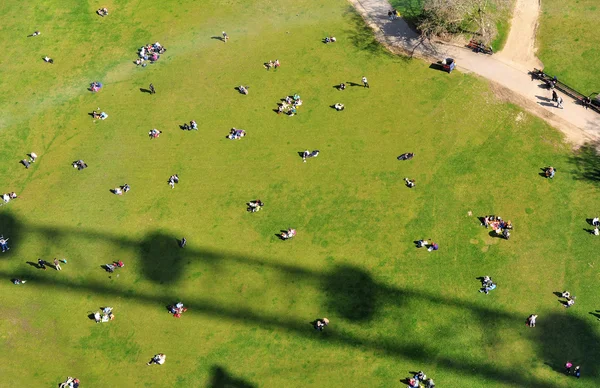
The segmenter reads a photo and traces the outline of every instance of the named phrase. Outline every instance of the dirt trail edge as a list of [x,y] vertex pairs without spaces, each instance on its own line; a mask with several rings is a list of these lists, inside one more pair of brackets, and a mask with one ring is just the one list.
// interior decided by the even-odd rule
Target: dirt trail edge
[[425,41],[401,18],[390,20],[386,15],[392,8],[387,0],[349,0],[365,21],[374,31],[376,39],[394,53],[400,52],[434,62],[446,58],[455,58],[458,70],[475,73],[491,81],[492,89],[500,98],[516,104],[547,122],[564,133],[568,141],[577,146],[592,140],[600,140],[600,114],[579,105],[572,98],[563,95],[564,109],[556,108],[551,99],[551,93],[541,81],[533,79],[529,73],[538,62],[534,52],[534,40],[539,10],[539,0],[517,0],[513,22],[517,27],[509,33],[506,50],[492,56],[474,52],[465,48],[439,42]]

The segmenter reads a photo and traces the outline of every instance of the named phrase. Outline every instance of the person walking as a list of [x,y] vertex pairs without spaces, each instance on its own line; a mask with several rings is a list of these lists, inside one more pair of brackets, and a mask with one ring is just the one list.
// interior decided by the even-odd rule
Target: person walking
[[224,31],[222,31],[222,34],[223,40],[226,44],[229,38],[226,32]]
[[58,271],[62,270],[61,266],[60,265],[59,261],[56,257],[53,261],[55,269]]
[[552,93],[552,100],[553,102],[557,102],[558,96],[555,90],[553,90]]
[[536,323],[536,318],[537,320],[538,315],[533,314],[529,316],[527,320],[527,323],[529,327],[535,327]]
[[562,103],[563,105],[563,101],[562,97],[558,96],[557,99],[557,108],[559,108],[563,109]]
[[47,269],[45,264],[47,263],[42,259],[40,259],[42,258],[38,259],[38,264],[39,268],[46,270]]
[[149,84],[150,94],[154,94],[156,93],[154,85],[151,82],[150,86]]
[[180,243],[180,247],[183,248],[186,246],[187,242],[186,238],[184,237],[183,237]]
[[370,88],[370,86],[369,86],[367,78],[363,76],[362,78],[363,86],[366,88]]
[[580,366],[576,366],[574,372],[575,377],[580,378]]

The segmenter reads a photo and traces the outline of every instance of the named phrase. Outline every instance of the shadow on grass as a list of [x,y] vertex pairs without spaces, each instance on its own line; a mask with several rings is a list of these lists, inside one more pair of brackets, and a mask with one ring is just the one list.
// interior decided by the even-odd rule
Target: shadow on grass
[[573,172],[575,179],[580,180],[587,181],[596,185],[600,185],[600,141],[596,141],[592,142],[589,142],[583,145],[576,151],[570,160],[574,166],[574,170]]
[[418,23],[419,19],[423,12],[423,0],[391,0],[390,2],[392,6],[400,12],[402,18],[405,20],[413,27]]
[[354,8],[350,6],[346,13],[351,29],[345,31],[348,35],[349,40],[358,50],[365,51],[376,56],[383,56],[404,61],[410,60],[408,57],[397,55],[389,51],[381,44],[376,39],[373,31],[365,22],[362,17],[358,14]]
[[[403,307],[407,301],[453,308],[467,315],[474,314],[473,325],[495,322],[519,325],[527,318],[519,314],[423,290],[394,287],[375,281],[369,273],[361,268],[345,265],[334,267],[331,271],[323,272],[235,253],[188,246],[185,250],[178,248],[175,237],[158,231],[150,234],[140,241],[128,237],[100,233],[79,228],[59,228],[36,225],[23,225],[10,214],[1,214],[0,219],[0,230],[17,242],[41,235],[54,242],[66,236],[88,240],[101,241],[137,252],[143,268],[140,272],[150,280],[159,283],[175,284],[179,281],[188,263],[201,261],[218,267],[223,263],[245,266],[250,270],[269,268],[285,281],[291,279],[318,287],[325,295],[325,305],[319,309],[333,313],[329,317],[352,323],[375,325],[381,316],[380,306]],[[478,361],[470,358],[448,357],[441,355],[436,345],[413,337],[409,341],[393,333],[367,336],[357,335],[355,329],[345,330],[342,325],[333,325],[318,336],[314,336],[314,330],[306,324],[306,320],[283,314],[273,314],[248,308],[213,302],[211,296],[199,295],[186,302],[190,314],[198,314],[257,327],[269,327],[311,341],[325,341],[331,345],[378,353],[395,359],[402,358],[416,364],[434,361],[439,366],[453,372],[517,386],[534,386],[555,387],[546,381],[539,380],[519,366],[500,367],[493,362]],[[567,357],[585,370],[584,379],[595,379],[599,377],[598,363],[600,356],[595,347],[600,340],[590,323],[575,316],[556,314],[540,319],[535,329],[525,329],[539,351],[537,357],[558,371]],[[159,295],[120,289],[104,283],[58,277],[48,277],[36,270],[27,275],[28,284],[38,287],[46,286],[72,293],[96,293],[105,297],[123,297],[159,309],[170,301],[177,300],[178,296],[167,290]],[[212,387],[227,386],[214,384],[231,381],[230,386],[251,387],[250,383],[232,377],[223,369],[214,369]],[[17,274],[0,270],[0,276],[7,278],[23,278]],[[18,245],[11,252],[19,253]]]
[[257,386],[243,379],[235,377],[228,373],[226,369],[222,367],[217,365],[212,367],[211,372],[211,378],[207,388],[254,388]]

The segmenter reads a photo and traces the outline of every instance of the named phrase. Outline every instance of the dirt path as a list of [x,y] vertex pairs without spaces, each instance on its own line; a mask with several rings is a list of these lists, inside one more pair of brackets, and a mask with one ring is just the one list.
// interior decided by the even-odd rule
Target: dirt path
[[497,54],[498,58],[522,70],[527,71],[536,68],[543,69],[543,65],[540,60],[536,57],[535,48],[535,38],[537,27],[537,22],[540,11],[540,0],[516,0],[513,17],[511,21],[511,28],[505,46],[502,51]]
[[570,142],[579,145],[591,140],[600,140],[600,114],[585,109],[568,96],[564,96],[564,109],[556,108],[551,100],[551,93],[541,82],[532,79],[528,72],[539,63],[535,57],[534,49],[536,21],[539,10],[539,0],[517,0],[517,9],[513,20],[514,32],[511,28],[505,51],[492,56],[473,52],[465,48],[437,42],[422,41],[417,33],[402,19],[388,20],[387,13],[392,7],[387,0],[349,0],[367,23],[374,30],[377,40],[395,52],[401,51],[431,61],[436,61],[449,57],[455,58],[459,70],[475,73],[491,81],[493,90],[502,98],[519,105],[528,111],[543,119],[564,133]]

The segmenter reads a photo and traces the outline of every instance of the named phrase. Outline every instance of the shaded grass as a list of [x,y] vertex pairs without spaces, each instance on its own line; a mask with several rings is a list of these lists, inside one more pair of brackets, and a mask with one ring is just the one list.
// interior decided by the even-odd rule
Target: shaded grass
[[[377,45],[344,2],[298,2],[280,11],[276,2],[180,5],[173,2],[137,6],[124,1],[109,35],[89,35],[90,45],[106,45],[103,58],[91,57],[88,64],[61,60],[66,66],[46,81],[45,68],[27,60],[13,77],[15,102],[26,106],[35,90],[34,109],[20,111],[2,131],[7,146],[0,156],[7,190],[17,190],[22,198],[0,209],[0,232],[9,235],[12,249],[0,261],[3,279],[20,276],[30,281],[25,285],[0,284],[3,297],[2,344],[12,356],[0,367],[5,382],[21,382],[23,365],[37,365],[30,384],[49,385],[74,374],[89,386],[101,385],[109,375],[122,386],[166,386],[176,381],[185,386],[389,386],[420,368],[445,386],[566,386],[556,368],[563,354],[585,361],[582,386],[593,386],[597,377],[597,327],[591,325],[588,312],[599,302],[592,292],[596,275],[589,258],[595,243],[581,230],[598,197],[571,169],[570,154],[560,135],[533,117],[516,120],[519,108],[497,102],[483,83],[463,74],[431,71],[426,64],[390,56]],[[510,241],[499,241],[478,225],[475,216],[494,213],[511,219],[517,227]],[[138,45],[158,40],[169,50],[157,65],[139,70],[130,63]],[[90,21],[48,2],[71,20],[61,39],[66,50],[88,51],[77,44]],[[279,98],[297,91],[305,101],[296,117],[277,116],[273,111]],[[94,325],[86,313],[106,304],[115,307],[116,321]],[[36,270],[24,261],[68,257],[62,272]],[[580,296],[574,309],[562,309],[551,292],[565,288]],[[491,274],[500,285],[496,293],[486,296],[477,293],[477,276]],[[413,248],[413,239],[433,237],[442,247],[435,254]],[[180,320],[168,315],[164,306],[181,299],[190,309]],[[342,93],[331,87],[343,81],[357,82],[368,75],[372,88],[350,87]],[[83,90],[92,75],[105,82],[105,90],[92,96]],[[29,171],[14,163],[34,149],[41,157]],[[149,368],[144,363],[158,351],[169,355],[165,368]],[[247,129],[249,136],[235,143],[224,138],[231,126]],[[540,167],[551,164],[558,169],[557,179],[548,182],[537,175]],[[537,331],[527,331],[522,322],[533,310],[541,315]],[[245,202],[256,197],[267,203],[263,212],[246,213]],[[299,229],[297,238],[282,243],[274,234],[290,226]],[[99,267],[118,258],[127,266],[111,276]],[[333,324],[320,334],[308,322],[326,315]],[[100,105],[110,119],[94,124],[86,114]],[[307,148],[321,150],[319,157],[303,164],[296,153]],[[173,22],[183,12],[198,14],[194,27]],[[111,195],[107,189],[129,182],[133,190],[124,196]],[[201,130],[183,133],[177,125],[196,118]],[[283,66],[275,72],[266,72],[261,63],[278,57]],[[9,49],[26,56],[16,31]],[[82,157],[91,167],[77,172],[69,163]],[[209,38],[225,29],[232,38],[227,44]],[[165,179],[178,172],[182,182],[172,191]],[[415,160],[401,164],[395,156],[415,151]],[[152,81],[158,89],[156,96],[138,92]],[[403,186],[402,177],[416,178],[417,188],[410,190]],[[249,83],[251,95],[241,96],[232,88]],[[149,128],[165,130],[159,139],[147,140]],[[335,35],[339,42],[328,46],[319,42],[325,35]],[[141,19],[158,14],[162,23],[150,26]],[[568,321],[572,339],[557,342]],[[348,107],[341,113],[328,107],[338,101]],[[176,240],[184,236],[189,240],[186,249],[177,248]],[[140,19],[140,28],[123,22]],[[152,32],[140,39],[139,28]]]

